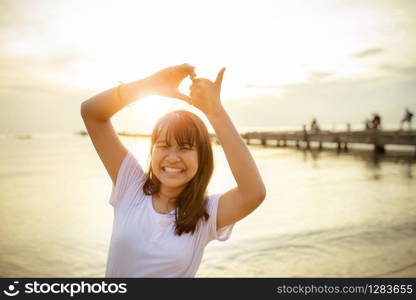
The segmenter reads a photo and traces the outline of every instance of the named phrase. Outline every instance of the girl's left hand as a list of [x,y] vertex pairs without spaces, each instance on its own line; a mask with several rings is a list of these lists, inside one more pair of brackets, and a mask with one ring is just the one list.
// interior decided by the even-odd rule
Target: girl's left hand
[[178,89],[178,87],[183,80],[189,75],[191,79],[195,77],[194,67],[188,64],[183,64],[166,68],[155,73],[147,78],[146,81],[148,84],[148,88],[152,94],[173,98],[175,98],[189,102],[191,97],[181,93]]
[[190,87],[190,92],[191,100],[187,102],[196,107],[206,114],[207,116],[215,114],[222,109],[221,99],[220,98],[221,86],[225,69],[226,68],[222,68],[219,72],[215,81],[213,82],[207,79],[203,78],[192,78],[192,84]]

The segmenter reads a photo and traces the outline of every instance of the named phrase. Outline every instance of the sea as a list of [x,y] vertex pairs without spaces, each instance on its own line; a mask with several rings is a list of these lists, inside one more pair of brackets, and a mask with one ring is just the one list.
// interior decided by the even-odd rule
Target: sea
[[[338,152],[332,144],[320,151],[312,144],[311,150],[291,146],[281,147],[271,144],[265,146],[255,145],[248,146],[257,164],[267,189],[266,199],[254,212],[235,224],[230,239],[224,242],[214,241],[207,246],[197,277],[416,277],[416,206],[415,147],[387,147],[385,154],[374,154],[370,146],[350,146],[348,152]],[[0,277],[104,277],[113,218],[113,209],[108,203],[112,184],[88,137],[73,133],[45,134],[24,135],[6,134],[0,135]],[[209,189],[210,193],[224,192],[234,187],[235,183],[220,145],[214,144],[215,170]],[[150,140],[144,137],[121,137],[122,141],[136,156],[144,167],[147,163]]]

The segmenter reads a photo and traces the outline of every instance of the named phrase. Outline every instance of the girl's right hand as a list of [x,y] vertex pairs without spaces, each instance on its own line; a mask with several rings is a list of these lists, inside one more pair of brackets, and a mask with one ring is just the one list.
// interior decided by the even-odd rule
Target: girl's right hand
[[150,84],[150,88],[153,93],[162,96],[166,97],[175,98],[189,102],[190,101],[190,97],[180,92],[179,92],[178,88],[181,82],[188,76],[192,79],[196,76],[194,70],[196,68],[188,64],[180,65],[169,67],[155,73],[146,79],[149,84]]
[[219,72],[215,81],[215,82],[205,78],[196,78],[192,79],[192,84],[190,87],[190,92],[191,100],[190,104],[196,107],[203,112],[208,116],[215,115],[223,110],[220,97],[221,91],[221,87],[225,68],[222,68]]

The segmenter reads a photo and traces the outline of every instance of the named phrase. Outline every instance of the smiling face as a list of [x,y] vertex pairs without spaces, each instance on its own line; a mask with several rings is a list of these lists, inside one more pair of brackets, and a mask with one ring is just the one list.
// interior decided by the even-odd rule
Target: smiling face
[[176,213],[175,232],[178,236],[184,233],[194,233],[200,219],[207,220],[209,216],[206,211],[206,190],[213,172],[214,165],[213,154],[210,136],[204,122],[196,115],[186,110],[179,110],[168,114],[158,121],[152,133],[150,162],[147,173],[147,178],[143,186],[143,192],[147,195],[154,195],[162,192],[169,197],[175,198]]
[[200,198],[205,192],[213,171],[213,155],[210,137],[206,127],[202,120],[196,115],[188,111],[181,110],[172,112],[166,115],[158,121],[152,133],[151,144],[150,163],[148,171],[148,179],[143,188],[145,193],[149,195],[156,193],[163,189],[170,194],[178,195],[182,192],[186,194],[191,198],[195,197]]
[[160,126],[162,127],[154,143],[152,151],[152,159],[151,166],[153,173],[161,183],[161,188],[165,189],[176,190],[178,194],[182,191],[186,184],[192,180],[198,171],[198,153],[196,145],[194,145],[195,141],[190,140],[185,137],[179,138],[170,136],[168,130],[168,119]]

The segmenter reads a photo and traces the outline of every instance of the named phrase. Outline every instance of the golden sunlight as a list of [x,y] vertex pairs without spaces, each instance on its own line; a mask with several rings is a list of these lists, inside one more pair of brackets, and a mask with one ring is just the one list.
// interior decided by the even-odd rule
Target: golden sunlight
[[[310,83],[346,81],[386,77],[400,79],[412,76],[413,67],[411,62],[415,60],[414,15],[411,4],[396,4],[392,2],[336,1],[319,0],[315,1],[227,1],[213,0],[201,7],[201,2],[188,0],[168,1],[104,1],[60,1],[44,0],[40,6],[36,1],[23,5],[13,4],[15,15],[4,29],[4,41],[0,48],[4,63],[3,72],[11,86],[15,85],[16,78],[22,74],[29,79],[28,85],[58,86],[60,90],[75,90],[87,95],[116,86],[119,81],[130,82],[144,77],[167,66],[188,63],[196,67],[197,76],[214,80],[219,70],[226,66],[222,96],[225,106],[234,107],[243,121],[247,123],[246,112],[255,110],[259,104],[277,106],[281,99],[286,99],[286,109],[296,111],[307,93],[309,100],[313,96],[302,89]],[[129,111],[134,111],[134,117],[153,121],[167,110],[192,107],[174,99],[151,98],[134,104]],[[343,89],[343,97],[335,86],[337,98],[349,97],[354,87]],[[409,87],[402,99],[409,102],[413,93]],[[259,110],[256,123],[265,123],[264,114]],[[317,112],[329,109],[329,105],[313,106]],[[189,80],[180,86],[183,93],[188,93]],[[19,102],[10,100],[10,106],[18,108]],[[322,101],[333,101],[329,92]],[[290,93],[289,88],[296,86],[298,93]],[[379,108],[368,102],[368,110]],[[396,120],[400,110],[390,116]],[[280,119],[270,115],[270,122]],[[131,121],[131,127],[135,128],[136,121]],[[40,99],[50,99],[41,94]],[[369,95],[367,99],[381,95]],[[299,118],[308,118],[298,113]],[[15,97],[23,97],[19,92]],[[277,111],[274,106],[269,111]],[[7,95],[2,98],[13,98]]]

